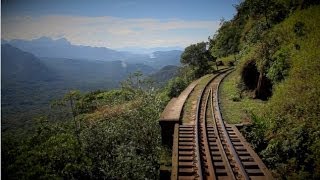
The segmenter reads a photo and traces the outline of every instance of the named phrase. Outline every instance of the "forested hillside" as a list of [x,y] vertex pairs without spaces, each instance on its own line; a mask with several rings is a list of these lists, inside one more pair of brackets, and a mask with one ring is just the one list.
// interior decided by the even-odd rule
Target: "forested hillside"
[[[1,73],[2,77],[2,130],[13,129],[20,127],[30,127],[33,118],[39,114],[47,113],[50,109],[49,106],[51,101],[61,97],[70,90],[76,89],[82,92],[88,92],[100,89],[112,89],[120,87],[119,83],[127,78],[129,74],[139,71],[146,77],[152,74],[153,79],[163,86],[175,73],[175,71],[165,72],[157,70],[166,65],[178,65],[181,51],[176,50],[155,52],[152,58],[145,54],[135,54],[124,52],[120,52],[106,48],[98,48],[86,46],[79,46],[73,45],[65,39],[52,40],[51,38],[42,37],[31,41],[21,40],[2,41],[1,49],[2,69]],[[77,57],[81,59],[67,58],[62,58],[65,57]],[[94,58],[103,60],[96,60]],[[17,46],[16,48],[12,44]],[[121,61],[116,59],[122,59]],[[86,56],[81,55],[86,54]]]
[[1,48],[2,52],[1,56],[2,62],[1,74],[2,78],[2,129],[5,130],[23,126],[27,127],[32,124],[32,118],[40,113],[46,113],[49,109],[50,102],[55,99],[61,97],[71,89],[77,89],[83,92],[87,92],[100,89],[111,89],[119,87],[119,82],[125,80],[130,73],[140,71],[146,75],[156,72],[156,70],[148,65],[133,63],[127,63],[120,61],[101,61],[55,58],[40,58],[30,53],[21,50],[8,44],[2,44]]
[[[160,79],[167,80],[171,75],[175,77],[160,86],[146,79],[138,72],[133,73],[119,84],[119,88],[111,90],[108,89],[83,93],[76,90],[70,91],[53,102],[49,108],[49,113],[41,114],[35,119],[28,119],[36,124],[29,129],[20,129],[3,133],[2,138],[2,179],[32,179],[36,178],[51,179],[159,179],[159,167],[166,157],[172,158],[167,148],[160,145],[160,129],[158,122],[160,114],[170,99],[179,95],[193,80],[227,66],[236,66],[230,82],[234,93],[229,98],[233,103],[246,104],[248,99],[263,101],[262,105],[256,107],[256,111],[248,112],[251,125],[244,127],[243,132],[269,168],[273,171],[274,177],[280,179],[320,179],[320,142],[319,138],[320,96],[320,26],[320,8],[319,1],[303,0],[267,0],[246,0],[235,6],[237,13],[230,21],[221,20],[220,29],[206,42],[200,42],[186,47],[180,58],[182,67],[169,66],[162,68],[163,73],[151,75]],[[51,63],[48,58],[44,64],[61,63],[67,59]],[[67,70],[73,66],[66,66]]]
[[[196,77],[201,76],[194,68],[185,63],[184,67],[169,66],[165,67],[158,73],[151,75],[151,79],[145,78],[141,72],[133,73],[119,84],[119,88],[111,90],[104,89],[87,93],[81,93],[77,90],[70,91],[50,104],[47,111],[37,113],[35,117],[25,116],[25,122],[32,122],[32,126],[28,125],[17,129],[10,128],[2,133],[2,178],[7,179],[59,178],[76,179],[84,178],[97,179],[105,178],[110,179],[142,179],[146,178],[153,179],[159,179],[159,168],[162,162],[162,155],[168,153],[165,147],[160,145],[160,128],[158,124],[158,119],[166,104],[172,97],[176,96]],[[69,63],[79,63],[79,61],[68,60],[64,59],[54,61],[48,59],[43,62],[59,73],[71,77],[73,65],[69,65],[64,61],[70,61]],[[54,68],[56,63],[63,63],[65,68]],[[163,82],[174,76],[179,76],[168,83]],[[211,68],[201,73],[213,72]],[[85,72],[85,68],[88,68],[88,63],[81,72]]]
[[[152,68],[143,64],[133,64],[120,61],[113,61],[109,62],[58,58],[39,58],[30,53],[22,51],[10,45],[2,45],[2,157],[2,178],[6,179],[63,178],[89,178],[93,179],[106,178],[123,178],[138,179],[142,177],[147,177],[154,180],[159,176],[160,154],[164,151],[160,145],[160,134],[157,122],[159,115],[169,99],[167,90],[154,88],[165,86],[165,82],[177,74],[179,68],[175,66],[167,66],[157,72]],[[158,52],[155,60],[179,61],[179,59],[170,59],[171,55],[165,57],[165,53]],[[91,91],[93,89],[103,89]]]
[[240,101],[247,96],[251,98],[265,100],[266,104],[258,114],[252,114],[253,126],[247,128],[247,137],[256,149],[270,168],[274,170],[275,176],[282,179],[318,179],[320,175],[319,131],[320,103],[320,66],[319,62],[320,52],[320,29],[319,24],[320,10],[319,1],[273,1],[247,0],[236,6],[238,12],[231,21],[221,21],[221,27],[218,31],[210,40],[210,48],[212,55],[225,62],[232,61],[237,64],[236,71],[238,77],[236,83],[237,97],[233,97],[234,101]]

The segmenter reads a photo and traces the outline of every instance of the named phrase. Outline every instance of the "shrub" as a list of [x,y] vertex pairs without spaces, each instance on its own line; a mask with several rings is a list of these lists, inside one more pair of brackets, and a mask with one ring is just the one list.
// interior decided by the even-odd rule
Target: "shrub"
[[306,34],[305,29],[305,24],[303,22],[299,21],[295,23],[293,30],[295,34],[299,37],[301,37],[305,35]]
[[233,61],[229,61],[228,64],[229,67],[234,66],[234,62]]
[[167,91],[168,95],[170,98],[179,96],[180,94],[186,87],[188,85],[184,79],[180,77],[177,77],[171,80],[170,81],[167,87]]
[[279,82],[285,78],[288,74],[289,69],[290,65],[289,60],[289,55],[290,57],[288,50],[284,50],[282,49],[278,51],[273,55],[273,62],[272,62],[270,67],[267,72],[266,76],[271,80],[273,84],[275,84]]
[[218,66],[223,66],[225,64],[221,61],[217,61],[216,64]]

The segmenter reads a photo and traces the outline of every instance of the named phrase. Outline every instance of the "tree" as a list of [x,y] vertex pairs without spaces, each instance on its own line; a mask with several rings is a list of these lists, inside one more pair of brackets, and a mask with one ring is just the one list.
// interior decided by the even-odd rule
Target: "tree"
[[152,78],[149,78],[143,75],[144,74],[140,71],[136,71],[135,73],[129,74],[127,79],[121,82],[121,89],[133,93],[141,93],[144,91],[153,91],[155,86]]
[[178,97],[180,94],[187,86],[188,85],[183,78],[179,77],[177,77],[169,81],[167,88],[168,94],[169,98]]
[[239,51],[239,47],[241,34],[242,32],[240,23],[238,23],[235,21],[227,21],[223,22],[221,27],[218,31],[218,33],[214,35],[212,39],[209,41],[210,45],[209,45],[212,55],[216,57],[225,57],[229,55],[238,53]]
[[78,122],[76,119],[77,114],[78,116],[78,111],[76,105],[77,101],[79,100],[81,96],[79,91],[77,90],[73,90],[71,91],[70,91],[66,94],[65,95],[63,99],[64,102],[69,103],[71,110],[75,126],[75,133],[77,137],[79,143],[80,145],[80,137],[79,137],[81,125],[79,120]]
[[208,62],[211,57],[211,55],[209,52],[208,54],[207,45],[205,42],[200,42],[202,43],[193,44],[187,47],[183,53],[182,52],[181,58],[180,60],[182,64],[186,64],[191,66],[195,71],[195,77],[199,77],[208,72],[209,66]]
[[[241,5],[239,6],[244,6],[242,8],[245,8],[249,9],[249,13],[251,17],[258,18],[260,17],[263,18],[268,28],[270,28],[273,24],[278,23],[285,19],[289,12],[288,8],[285,6],[290,6],[289,4],[293,2],[278,1],[272,0],[247,0]],[[241,8],[241,7],[238,8],[241,9]]]

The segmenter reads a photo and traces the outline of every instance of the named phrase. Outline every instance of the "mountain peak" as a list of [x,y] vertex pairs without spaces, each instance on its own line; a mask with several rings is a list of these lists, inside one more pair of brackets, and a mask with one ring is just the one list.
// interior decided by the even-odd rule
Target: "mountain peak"
[[55,40],[55,42],[60,44],[63,45],[61,44],[67,45],[71,45],[71,43],[65,38],[62,38]]
[[71,44],[66,38],[62,38],[54,40],[52,38],[44,36],[41,37],[37,39],[33,39],[32,42],[35,43],[42,43],[47,44],[51,43],[50,44],[54,43],[60,45],[71,45]]
[[171,51],[175,50],[182,51],[184,48],[177,46],[158,47],[146,48],[135,46],[127,46],[129,47],[118,48],[115,50],[128,52],[132,53],[143,54],[151,54],[158,51]]
[[40,42],[45,43],[54,41],[49,37],[43,36],[42,37],[32,40],[34,42]]
[[1,44],[7,44],[9,42],[7,40],[1,39]]

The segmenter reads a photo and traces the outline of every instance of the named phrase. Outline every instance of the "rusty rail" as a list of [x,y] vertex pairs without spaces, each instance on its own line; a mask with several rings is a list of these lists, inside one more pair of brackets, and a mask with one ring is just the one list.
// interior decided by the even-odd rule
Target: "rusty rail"
[[227,146],[231,152],[232,155],[234,160],[235,160],[237,168],[238,168],[238,174],[239,172],[242,177],[241,179],[244,179],[249,180],[249,177],[243,166],[243,165],[240,160],[238,155],[232,143],[227,131],[221,115],[219,104],[219,100],[218,96],[220,83],[222,81],[219,81],[217,87],[215,94],[216,99],[215,102],[215,106],[218,116],[216,120],[217,122],[218,120],[222,128],[223,134],[224,135],[227,142]]
[[[232,71],[225,70],[210,79],[202,90],[197,101],[195,124],[193,125],[176,124],[174,128],[172,160],[172,173],[171,180],[184,179],[256,179],[272,179],[271,174],[261,160],[246,141],[234,125],[229,125],[224,123],[220,110],[218,97],[220,84],[224,77]],[[211,118],[212,115],[213,120],[212,124],[208,123],[207,118]]]

